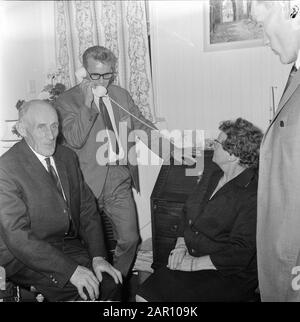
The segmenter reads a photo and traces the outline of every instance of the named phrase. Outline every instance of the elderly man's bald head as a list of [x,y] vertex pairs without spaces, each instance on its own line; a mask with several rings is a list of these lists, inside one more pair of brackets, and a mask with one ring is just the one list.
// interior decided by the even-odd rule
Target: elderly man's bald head
[[56,113],[56,111],[54,107],[48,102],[43,100],[39,100],[35,99],[37,100],[31,100],[27,102],[23,103],[19,110],[19,118],[18,116],[19,122],[29,120],[29,122],[33,114],[38,113],[44,110],[54,110],[52,111]]
[[57,113],[54,107],[49,103],[45,101],[41,100],[32,100],[25,103],[20,107],[19,114],[19,120],[17,124],[17,128],[18,132],[22,135],[29,146],[36,152],[44,156],[50,156],[54,153],[56,145],[56,140],[58,133],[58,118]]

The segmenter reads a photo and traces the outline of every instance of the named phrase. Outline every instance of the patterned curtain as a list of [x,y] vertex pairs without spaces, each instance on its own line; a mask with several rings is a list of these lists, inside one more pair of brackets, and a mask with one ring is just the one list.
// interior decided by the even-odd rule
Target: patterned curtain
[[146,5],[145,1],[55,1],[56,54],[56,60],[57,66],[61,71],[61,81],[69,88],[76,85],[75,71],[82,65],[82,54],[89,46],[98,45],[104,46],[112,50],[118,59],[117,68],[117,75],[115,83],[125,88],[129,91],[137,105],[143,113],[145,117],[152,121],[155,121],[152,84],[150,66],[150,58],[147,32],[146,9]]

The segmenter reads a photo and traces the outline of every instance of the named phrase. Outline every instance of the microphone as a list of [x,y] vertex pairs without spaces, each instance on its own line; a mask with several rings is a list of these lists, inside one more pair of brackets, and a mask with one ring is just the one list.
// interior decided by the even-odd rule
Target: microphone
[[0,290],[1,290],[5,291],[6,289],[6,273],[4,267],[0,266]]

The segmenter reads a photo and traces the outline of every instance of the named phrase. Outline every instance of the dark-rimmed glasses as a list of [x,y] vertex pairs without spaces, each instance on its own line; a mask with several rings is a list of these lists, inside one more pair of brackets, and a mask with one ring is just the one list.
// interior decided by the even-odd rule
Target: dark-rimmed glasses
[[103,73],[105,74],[94,73],[90,73],[88,72],[89,75],[92,80],[98,80],[102,77],[104,80],[108,80],[111,79],[114,74],[113,72]]

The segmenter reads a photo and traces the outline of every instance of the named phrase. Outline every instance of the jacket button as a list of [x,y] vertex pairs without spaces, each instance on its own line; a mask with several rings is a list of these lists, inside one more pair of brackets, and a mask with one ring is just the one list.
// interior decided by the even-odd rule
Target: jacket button
[[281,120],[280,123],[280,127],[284,127],[284,121]]
[[192,224],[192,220],[190,218],[188,222],[189,224],[190,226]]
[[200,233],[197,231],[195,231],[195,234],[198,235]]
[[191,249],[191,251],[194,255],[195,252],[195,249]]

